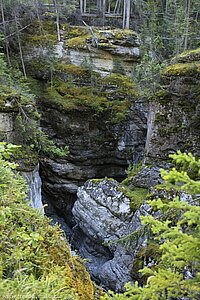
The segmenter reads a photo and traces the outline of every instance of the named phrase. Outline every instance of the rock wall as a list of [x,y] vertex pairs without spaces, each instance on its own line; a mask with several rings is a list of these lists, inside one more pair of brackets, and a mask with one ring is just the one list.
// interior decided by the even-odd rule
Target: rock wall
[[78,66],[82,66],[88,64],[96,71],[103,75],[108,75],[115,68],[116,60],[118,61],[123,68],[128,74],[132,74],[133,69],[137,61],[139,61],[141,56],[140,46],[141,42],[139,36],[135,31],[131,30],[114,29],[106,28],[102,29],[98,27],[91,28],[88,26],[71,26],[68,24],[61,24],[61,42],[56,44],[55,35],[51,35],[55,28],[54,22],[45,22],[44,20],[43,27],[48,37],[54,46],[54,54],[52,47],[51,54],[49,52],[48,42],[46,46],[44,36],[38,35],[38,32],[31,32],[27,31],[26,36],[26,43],[31,45],[31,47],[26,47],[25,51],[26,55],[27,63],[31,60],[33,56],[39,56],[44,54],[57,56],[57,58],[61,58],[67,60],[68,62]]
[[200,142],[199,138],[200,134],[200,125],[199,113],[200,107],[199,103],[200,97],[200,49],[196,49],[182,54],[174,59],[171,65],[164,70],[162,76],[163,89],[158,92],[150,104],[149,111],[148,130],[145,151],[144,165],[142,169],[134,179],[134,184],[143,187],[149,187],[156,184],[160,181],[159,174],[159,169],[162,167],[167,167],[169,163],[169,154],[174,153],[178,150],[190,152],[196,156],[200,156]]
[[105,113],[97,117],[92,110],[61,112],[48,104],[41,106],[42,112],[42,120],[41,124],[51,137],[60,145],[68,145],[70,150],[68,157],[64,159],[47,159],[41,160],[41,175],[43,179],[43,194],[46,203],[50,202],[60,215],[64,217],[66,221],[70,226],[75,225],[71,214],[71,210],[76,199],[77,188],[83,184],[87,179],[96,178],[111,177],[121,181],[125,176],[125,170],[131,162],[137,163],[143,156],[144,146],[146,134],[146,109],[144,104],[138,100],[132,106],[126,119],[118,124],[113,124],[110,120],[110,116]]

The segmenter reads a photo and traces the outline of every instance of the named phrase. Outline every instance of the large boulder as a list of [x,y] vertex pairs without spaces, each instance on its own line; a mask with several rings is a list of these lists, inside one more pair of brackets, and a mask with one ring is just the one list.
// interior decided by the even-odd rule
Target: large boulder
[[[77,223],[74,229],[73,244],[78,248],[80,255],[87,259],[87,266],[94,279],[106,288],[110,288],[117,291],[123,290],[124,284],[132,279],[131,274],[133,260],[138,251],[145,239],[145,235],[142,230],[140,215],[148,214],[149,207],[145,204],[133,214],[130,208],[130,200],[123,194],[122,189],[119,183],[112,179],[105,179],[103,180],[89,180],[83,186],[79,188],[77,194],[78,198],[73,208],[73,214]],[[129,241],[127,236],[141,230],[141,234]],[[123,241],[127,239],[127,243]]]

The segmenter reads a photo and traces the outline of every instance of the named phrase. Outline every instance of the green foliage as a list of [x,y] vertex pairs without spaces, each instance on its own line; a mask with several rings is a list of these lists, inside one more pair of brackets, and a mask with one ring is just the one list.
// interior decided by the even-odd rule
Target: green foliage
[[151,216],[142,217],[142,221],[145,226],[150,226],[154,239],[158,243],[161,256],[156,268],[145,267],[140,272],[147,277],[147,284],[143,287],[139,287],[137,281],[134,285],[126,284],[126,293],[114,295],[112,292],[111,297],[108,295],[102,299],[119,299],[123,300],[128,299],[146,300],[177,299],[184,298],[197,300],[200,296],[200,216],[200,208],[197,196],[200,192],[200,160],[193,157],[191,153],[187,154],[179,152],[170,156],[178,165],[178,169],[173,168],[170,172],[162,170],[161,174],[167,185],[181,192],[193,193],[193,198],[189,202],[183,201],[174,193],[174,197],[168,200],[159,198],[152,200],[148,200],[153,209],[160,212],[160,218]]
[[113,73],[117,73],[122,75],[126,75],[126,73],[122,62],[120,58],[118,57],[114,57],[113,60],[113,67],[112,71]]
[[57,299],[73,300],[77,299],[86,300],[93,300],[93,286],[88,274],[78,257],[72,257],[69,247],[62,232],[58,226],[53,227],[49,224],[49,220],[38,212],[29,206],[27,199],[27,187],[23,178],[17,173],[11,170],[16,166],[4,160],[3,156],[7,156],[17,146],[7,145],[0,143],[0,175],[1,179],[0,192],[0,293],[1,300],[31,299],[48,299],[59,300]]
[[16,118],[16,133],[17,137],[16,139],[17,143],[23,145],[25,151],[33,151],[33,156],[35,152],[41,155],[46,155],[50,157],[59,157],[61,158],[67,156],[69,152],[69,150],[68,146],[62,147],[57,147],[53,141],[49,139],[48,135],[39,128],[39,126],[38,121],[37,121],[30,117],[22,110],[23,113],[19,113],[17,117]]
[[[198,10],[198,1],[173,1],[169,0],[165,1],[156,1],[148,0],[146,1],[134,1],[136,10],[139,12],[141,19],[140,32],[143,43],[141,47],[141,52],[143,52],[142,60],[139,65],[136,66],[136,70],[134,74],[144,96],[150,97],[160,88],[160,77],[162,69],[168,64],[168,60],[173,57],[176,56],[179,61],[184,63],[184,57],[189,62],[190,55],[183,55],[183,59],[182,62],[180,53],[188,49],[193,49],[199,46],[199,39],[197,37],[200,29],[198,19],[194,17]],[[195,67],[191,65],[185,66],[178,65],[175,67],[170,67],[166,70],[177,75],[185,73],[192,74],[196,73]],[[194,53],[194,56],[198,57],[198,53]]]
[[[19,70],[8,69],[6,64],[2,56],[0,54],[0,85],[1,89],[0,94],[0,105],[2,110],[8,110],[15,111],[16,115],[15,122],[15,130],[16,132],[15,143],[23,145],[23,152],[26,156],[28,152],[35,162],[35,156],[40,152],[47,155],[52,156],[62,157],[68,155],[68,147],[66,146],[62,148],[57,147],[51,139],[50,141],[48,137],[39,127],[39,120],[40,116],[36,109],[35,104],[35,96],[31,93],[28,81],[24,79],[24,78]],[[19,152],[14,154],[16,154],[15,158],[21,158],[23,161],[23,157],[20,157]]]
[[140,93],[145,96],[149,98],[151,98],[160,87],[160,79],[161,73],[163,69],[166,65],[165,61],[161,63],[158,59],[153,57],[149,54],[146,53],[143,57],[140,63],[136,66],[135,71],[135,77],[136,81],[140,87]]

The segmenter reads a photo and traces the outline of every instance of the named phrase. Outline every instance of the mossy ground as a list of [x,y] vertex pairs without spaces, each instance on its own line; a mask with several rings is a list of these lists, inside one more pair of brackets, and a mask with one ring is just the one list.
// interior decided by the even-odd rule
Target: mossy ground
[[190,50],[186,51],[174,57],[171,61],[171,65],[170,65],[164,69],[162,75],[165,76],[187,76],[199,75],[200,73],[200,48],[196,48],[198,49]]

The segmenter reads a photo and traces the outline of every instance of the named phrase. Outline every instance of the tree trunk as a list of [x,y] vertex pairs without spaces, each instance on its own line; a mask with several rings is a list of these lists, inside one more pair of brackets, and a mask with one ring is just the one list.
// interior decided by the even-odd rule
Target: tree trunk
[[105,22],[105,18],[106,4],[106,0],[104,0],[102,1],[102,5],[103,19],[103,27]]
[[123,15],[123,29],[129,29],[130,19],[130,0],[124,0]]
[[44,32],[44,30],[40,16],[38,6],[39,8],[39,5],[38,0],[35,0],[35,5],[36,13],[39,24],[40,33],[41,35],[45,35]]
[[190,10],[190,6],[191,4],[190,0],[187,0],[186,3],[186,11],[185,22],[186,20],[185,30],[184,45],[184,51],[187,50],[188,45],[188,41],[189,27]]
[[83,0],[80,0],[80,11],[82,15],[83,12]]
[[84,5],[83,10],[85,14],[87,11],[87,0],[84,0]]
[[57,35],[58,42],[62,41],[61,40],[60,31],[60,26],[59,22],[60,24],[59,17],[59,12],[57,2],[57,0],[53,0],[54,8],[55,8],[56,18]]
[[8,40],[6,34],[7,34],[6,32],[6,28],[5,17],[4,13],[3,0],[1,0],[1,13],[2,17],[3,29],[4,33],[5,45],[7,60],[9,66],[11,66],[10,57],[9,53]]
[[126,16],[125,29],[129,29],[130,25],[130,0],[126,0]]
[[16,14],[16,12],[14,13],[15,21],[16,31],[18,43],[20,53],[20,57],[22,65],[23,72],[25,79],[27,79],[26,70],[24,62],[22,50],[20,38],[20,34],[18,26],[18,22]]
[[108,12],[110,15],[111,11],[111,1],[109,0],[108,5]]

